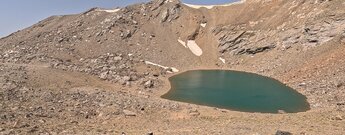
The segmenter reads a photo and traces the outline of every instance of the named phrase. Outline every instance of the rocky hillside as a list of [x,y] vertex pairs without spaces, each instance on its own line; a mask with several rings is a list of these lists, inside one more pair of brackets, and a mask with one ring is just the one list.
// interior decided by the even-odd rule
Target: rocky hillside
[[[153,133],[162,134],[225,134],[229,133],[248,134],[272,134],[279,130],[285,130],[298,134],[344,134],[345,102],[345,44],[345,2],[341,0],[248,0],[226,5],[214,6],[202,6],[185,4],[177,0],[155,0],[147,3],[138,4],[119,9],[110,9],[94,8],[79,14],[50,17],[30,27],[0,39],[0,134],[118,134],[122,133],[137,134]],[[287,84],[306,96],[311,105],[311,110],[305,113],[276,115],[268,114],[249,114],[164,100],[159,97],[169,90],[168,77],[180,72],[195,69],[227,69],[251,72],[275,78]]]

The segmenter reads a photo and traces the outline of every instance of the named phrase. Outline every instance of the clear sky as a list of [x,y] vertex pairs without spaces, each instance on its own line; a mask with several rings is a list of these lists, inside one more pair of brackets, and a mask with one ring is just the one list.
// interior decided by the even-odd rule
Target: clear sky
[[[34,24],[43,19],[53,15],[60,15],[78,13],[83,12],[93,7],[111,8],[118,7],[123,7],[130,4],[150,1],[148,0],[0,0],[0,37],[6,36],[6,35]],[[180,0],[186,3],[195,4],[219,4],[228,3],[239,0]]]

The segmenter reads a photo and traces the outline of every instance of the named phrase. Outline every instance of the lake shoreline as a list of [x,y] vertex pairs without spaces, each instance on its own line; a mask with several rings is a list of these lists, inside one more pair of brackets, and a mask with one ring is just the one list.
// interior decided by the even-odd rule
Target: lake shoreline
[[[275,85],[270,84],[273,86],[278,86],[282,88],[274,88],[275,92],[271,91],[274,93],[278,92],[281,89],[285,89],[284,87],[286,87],[287,92],[290,91],[291,93],[295,93],[300,96],[303,96],[304,103],[302,104],[307,104],[305,110],[301,112],[304,112],[310,110],[310,106],[307,101],[305,96],[290,87],[289,87],[284,84],[281,84],[278,80],[268,77],[259,75],[259,74],[230,70],[213,70],[205,69],[201,70],[190,70],[176,74],[176,75],[168,77],[169,84],[170,86],[170,90],[166,93],[160,96],[160,98],[173,100],[172,96],[169,99],[169,93],[171,94],[172,93],[176,93],[176,89],[175,88],[175,92],[173,91],[172,84],[174,81],[175,77],[183,76],[185,74],[199,73],[203,72],[210,73],[208,72],[214,73],[218,73],[213,71],[225,71],[224,75],[230,74],[237,75],[235,74],[241,75],[250,76],[249,80],[256,79],[257,79],[264,81],[272,81]],[[192,102],[199,105],[214,107],[219,105],[216,104],[198,103],[189,100],[188,104]],[[227,110],[236,111],[241,111],[241,109],[237,108],[238,109],[232,108],[228,108],[224,106],[222,107],[219,106],[218,108],[229,109]],[[206,86],[209,87],[219,88],[221,84],[216,85],[217,82],[220,82],[218,81],[212,83],[216,86]],[[279,109],[281,112],[285,111],[290,112],[292,111],[288,111],[282,108],[278,109],[278,107],[276,111],[274,111],[275,113],[279,113]],[[266,91],[270,89],[266,89],[270,86],[269,84],[263,87],[267,87],[267,88],[263,89],[261,89]],[[274,114],[272,111],[268,112],[263,111],[262,113],[272,113]],[[234,88],[237,89],[246,89],[244,84],[243,88]],[[189,78],[184,86],[185,85],[190,85],[188,82]],[[217,79],[217,76],[213,76],[213,79]],[[208,81],[201,83],[202,84],[207,84]],[[224,95],[220,95],[216,97],[221,97]],[[260,89],[260,87],[256,88],[254,89]],[[205,92],[200,91],[201,94]],[[237,103],[232,103],[228,102],[231,104],[235,104]],[[229,96],[232,96],[229,92]],[[268,99],[271,96],[267,96]],[[271,93],[270,91],[266,94]],[[230,78],[234,78],[232,77],[230,75]],[[247,111],[249,110],[245,111],[243,110],[245,112],[249,112]],[[229,84],[225,84],[223,85],[227,85]],[[173,101],[177,101],[179,100],[175,100]],[[186,86],[182,87],[185,88]],[[285,97],[284,95],[282,98]],[[253,111],[255,112],[257,112],[258,111]],[[282,99],[278,100],[281,101],[281,100]],[[248,111],[250,112],[252,112],[252,111]],[[194,80],[197,78],[193,79]],[[250,82],[245,82],[248,83]],[[257,90],[253,91],[254,92]],[[267,102],[270,103],[272,102]],[[292,112],[295,113],[297,112]]]

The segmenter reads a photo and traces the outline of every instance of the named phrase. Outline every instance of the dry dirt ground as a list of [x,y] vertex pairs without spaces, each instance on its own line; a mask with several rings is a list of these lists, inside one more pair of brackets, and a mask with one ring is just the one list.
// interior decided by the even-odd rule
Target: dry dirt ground
[[[345,7],[345,2],[341,0],[248,0],[235,4],[210,8],[196,8],[176,0],[156,0],[151,2],[133,5],[120,9],[106,9],[95,8],[80,14],[50,17],[30,27],[0,39],[0,134],[122,134],[135,135],[152,134],[173,135],[246,134],[255,135],[278,134],[282,131],[304,135],[345,135]],[[274,114],[246,113],[165,100],[159,97],[170,89],[168,78],[180,72],[197,69],[221,69],[251,72],[277,79],[306,96],[312,108],[307,112],[288,114]]]

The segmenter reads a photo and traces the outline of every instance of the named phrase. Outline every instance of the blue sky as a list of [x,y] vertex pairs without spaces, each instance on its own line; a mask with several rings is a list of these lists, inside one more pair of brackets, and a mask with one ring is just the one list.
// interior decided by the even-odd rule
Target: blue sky
[[[85,11],[93,7],[113,8],[116,7],[123,7],[130,4],[150,1],[148,0],[0,0],[0,37],[6,36],[11,33],[29,26],[43,19],[53,15],[60,15],[78,13]],[[180,0],[186,3],[197,4],[219,4],[232,2],[238,0]]]

